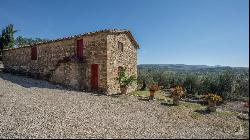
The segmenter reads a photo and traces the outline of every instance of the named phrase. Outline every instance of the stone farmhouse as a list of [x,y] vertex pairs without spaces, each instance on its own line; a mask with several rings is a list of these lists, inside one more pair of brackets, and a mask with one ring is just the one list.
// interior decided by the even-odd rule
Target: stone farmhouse
[[[33,44],[16,48],[6,49],[3,53],[3,57],[4,71],[6,72],[17,73],[33,77],[40,79],[44,79],[54,83],[57,83],[72,87],[76,89],[91,91],[99,91],[107,94],[120,93],[119,83],[115,79],[118,75],[120,67],[123,67],[127,69],[127,74],[137,76],[137,50],[139,46],[129,30],[108,29],[94,32],[91,32],[73,36]],[[132,91],[136,89],[136,84],[129,87],[128,92]]]

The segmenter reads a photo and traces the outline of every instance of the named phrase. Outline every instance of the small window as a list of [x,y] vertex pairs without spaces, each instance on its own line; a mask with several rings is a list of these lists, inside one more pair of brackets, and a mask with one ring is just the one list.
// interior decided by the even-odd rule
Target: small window
[[37,60],[37,47],[32,47],[31,50],[31,60]]
[[118,50],[123,52],[123,43],[119,42],[118,43]]

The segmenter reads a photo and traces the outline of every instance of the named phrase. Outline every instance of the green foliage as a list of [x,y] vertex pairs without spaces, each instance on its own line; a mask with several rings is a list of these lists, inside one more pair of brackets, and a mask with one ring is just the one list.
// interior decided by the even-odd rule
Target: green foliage
[[10,48],[12,48],[14,45],[14,33],[18,31],[14,30],[14,28],[12,24],[10,24],[8,25],[3,29],[2,29],[0,37],[0,54],[2,54],[3,49]]
[[217,74],[211,74],[205,75],[202,81],[202,87],[201,87],[203,94],[210,93],[216,93],[219,95],[225,100],[233,99],[234,97],[235,78],[235,73],[231,70],[229,69]]
[[20,36],[18,36],[15,40],[15,45],[17,45],[19,47],[26,46],[24,45],[29,45],[35,43],[41,42],[48,41],[48,39],[34,38],[36,39],[31,38],[27,38]]
[[[135,91],[131,92],[127,95],[131,96],[135,96],[144,98],[145,97],[149,97],[150,93],[149,91]],[[169,99],[171,98],[166,97],[164,93],[160,91],[156,91],[155,95],[155,99],[160,100],[164,100]]]
[[136,82],[136,76],[132,75],[130,76],[126,76],[126,69],[125,68],[121,68],[121,71],[119,73],[117,78],[116,79],[119,83],[121,86],[127,86],[131,85],[135,80]]
[[236,96],[240,96],[247,97],[249,96],[249,77],[248,73],[240,73],[242,74],[238,74],[235,79],[236,79],[235,82],[235,93],[242,93]]
[[187,93],[190,94],[194,94],[198,93],[198,91],[200,84],[198,77],[199,76],[197,76],[193,74],[187,74],[185,78],[184,84],[183,85],[186,90]]
[[[148,84],[152,83],[156,83],[166,88],[174,87],[178,85],[183,85],[184,81],[184,79],[183,74],[177,73],[176,73],[172,71],[156,70],[152,69],[140,70],[139,68],[138,75],[138,86],[141,87],[145,87],[141,90],[145,90],[145,89]],[[144,86],[142,85],[146,84],[146,86]]]
[[233,100],[244,99],[249,96],[249,84],[248,80],[249,78],[248,74],[248,70],[239,69],[233,68],[223,68],[219,67],[219,70],[213,70],[209,69],[206,72],[206,69],[202,69],[199,71],[194,72],[190,71],[185,72],[183,71],[174,71],[167,69],[155,68],[151,67],[147,68],[138,68],[138,86],[143,86],[144,83],[148,84],[154,82],[166,89],[174,87],[177,85],[181,85],[184,87],[184,91],[188,94],[199,95],[205,95],[208,93],[215,93],[221,96],[223,100]]

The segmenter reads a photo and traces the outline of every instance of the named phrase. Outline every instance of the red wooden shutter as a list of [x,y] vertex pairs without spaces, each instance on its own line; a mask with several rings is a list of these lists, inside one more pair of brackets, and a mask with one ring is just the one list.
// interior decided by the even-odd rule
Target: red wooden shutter
[[77,39],[77,46],[83,46],[83,39],[79,39],[78,41]]
[[84,49],[83,48],[83,39],[79,39],[78,41],[77,39],[77,57],[81,59],[82,59],[84,54],[83,53]]
[[31,50],[31,60],[37,60],[37,47],[32,47]]
[[83,58],[83,47],[81,46],[77,46],[77,57],[79,58]]

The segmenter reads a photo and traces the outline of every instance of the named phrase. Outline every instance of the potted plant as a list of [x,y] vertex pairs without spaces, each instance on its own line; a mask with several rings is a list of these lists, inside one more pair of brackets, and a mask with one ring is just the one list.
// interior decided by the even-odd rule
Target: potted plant
[[149,98],[152,100],[153,100],[155,93],[155,92],[159,90],[159,88],[158,84],[150,84],[148,88],[149,88],[150,94]]
[[128,76],[127,77],[125,72],[126,70],[125,68],[121,68],[118,74],[118,77],[116,79],[119,83],[120,84],[120,88],[121,94],[127,94],[127,90],[129,85],[131,85],[134,81],[135,83],[136,79],[135,75]]
[[176,86],[174,90],[171,92],[171,96],[173,99],[173,104],[175,105],[179,105],[179,101],[183,94],[184,94],[183,89],[181,86]]
[[215,107],[217,102],[220,101],[221,101],[221,97],[218,95],[211,93],[209,93],[209,94],[205,96],[208,102],[208,108],[206,108],[210,111],[214,111],[212,112],[216,111],[216,108]]

